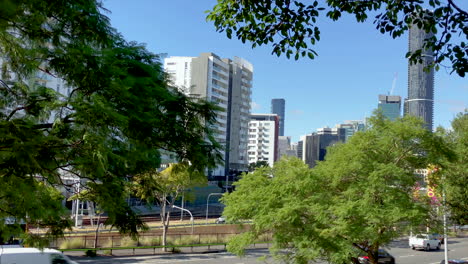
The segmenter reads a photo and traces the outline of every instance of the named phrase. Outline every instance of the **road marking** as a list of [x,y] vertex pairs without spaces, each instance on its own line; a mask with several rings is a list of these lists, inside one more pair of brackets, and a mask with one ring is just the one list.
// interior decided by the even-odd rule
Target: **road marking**
[[399,256],[400,258],[411,257],[416,256],[414,255],[407,255],[403,256]]

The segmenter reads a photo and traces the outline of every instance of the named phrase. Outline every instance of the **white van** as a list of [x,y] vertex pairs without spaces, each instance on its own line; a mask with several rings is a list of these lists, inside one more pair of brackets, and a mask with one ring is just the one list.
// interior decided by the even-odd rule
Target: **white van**
[[78,264],[71,260],[66,256],[61,253],[60,251],[52,249],[45,249],[41,250],[34,248],[23,248],[19,247],[15,248],[5,247],[0,247],[0,264],[32,264],[30,263],[39,264]]

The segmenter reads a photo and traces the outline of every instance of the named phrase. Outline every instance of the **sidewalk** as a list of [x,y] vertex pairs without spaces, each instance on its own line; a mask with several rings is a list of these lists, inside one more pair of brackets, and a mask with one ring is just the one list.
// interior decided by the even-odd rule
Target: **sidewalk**
[[[163,252],[161,248],[146,248],[124,249],[116,249],[112,250],[112,256],[135,256],[154,255],[177,254],[184,254],[197,253],[201,254],[222,252],[226,251],[226,245],[215,245],[211,246],[204,246],[182,247],[175,246],[167,247],[167,252]],[[78,257],[89,258],[84,255],[85,252],[81,251],[65,251],[64,254],[75,258]],[[252,244],[248,249],[262,249],[269,248],[270,244],[268,243]],[[110,250],[98,250],[97,255],[110,256]],[[178,251],[172,252],[174,248]]]

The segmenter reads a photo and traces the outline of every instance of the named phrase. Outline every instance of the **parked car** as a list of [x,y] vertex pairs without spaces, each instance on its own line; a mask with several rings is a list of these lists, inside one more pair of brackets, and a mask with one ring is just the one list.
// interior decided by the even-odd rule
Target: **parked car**
[[30,263],[39,264],[78,264],[71,260],[66,256],[59,251],[54,249],[45,249],[41,250],[34,248],[24,248],[18,247],[14,248],[4,247],[0,249],[0,259],[2,264],[32,264]]
[[226,223],[226,218],[224,217],[220,217],[216,219],[215,222],[217,224],[222,224]]
[[[395,264],[395,258],[385,250],[383,249],[379,249],[378,252],[378,263],[387,264]],[[367,256],[360,256],[358,259],[361,264],[366,264],[370,263],[369,261],[369,257]]]
[[[451,259],[453,260],[449,260],[448,263],[451,264],[468,264],[468,260],[459,260]],[[445,260],[443,260],[439,263],[441,264],[445,264]]]
[[439,240],[441,244],[444,244],[444,235],[436,233],[431,234],[437,239]]
[[434,237],[433,235],[423,234],[419,234],[415,236],[411,236],[409,239],[409,245],[413,250],[418,249],[423,249],[427,251],[432,250],[430,249],[435,249],[439,250],[441,246],[441,243],[438,238]]

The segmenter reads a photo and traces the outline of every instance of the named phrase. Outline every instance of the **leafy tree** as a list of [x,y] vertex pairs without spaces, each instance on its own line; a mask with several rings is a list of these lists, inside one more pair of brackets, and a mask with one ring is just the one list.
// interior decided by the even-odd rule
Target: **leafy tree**
[[[3,1],[0,13],[0,71],[0,198],[0,219],[16,218],[18,227],[21,219],[43,227],[48,227],[52,235],[59,235],[70,224],[65,224],[66,212],[60,210],[62,197],[58,194],[47,194],[52,187],[72,187],[62,180],[64,175],[87,181],[86,190],[109,216],[107,224],[115,226],[122,232],[136,235],[141,222],[125,201],[126,191],[123,183],[128,175],[135,175],[159,166],[161,149],[174,153],[178,159],[192,161],[191,171],[200,172],[220,160],[219,145],[212,137],[209,125],[215,122],[216,107],[204,101],[190,98],[169,86],[158,57],[147,51],[143,45],[125,41],[109,24],[108,18],[102,14],[101,2],[93,0],[75,1],[71,0],[59,1],[20,0],[16,1]],[[66,93],[47,87],[47,79],[61,79],[70,90]],[[4,225],[0,224],[0,230],[6,237],[8,232]],[[35,198],[37,193],[43,193],[44,200]]]
[[456,224],[463,225],[468,224],[468,161],[468,115],[466,111],[464,113],[460,113],[452,122],[452,131],[449,132],[447,136],[452,148],[458,156],[454,161],[446,163],[446,168],[441,170],[442,185],[439,186],[445,186],[446,199],[451,218]]
[[143,173],[134,176],[132,189],[137,197],[146,201],[150,207],[155,203],[160,207],[160,213],[161,223],[163,227],[163,235],[162,246],[167,246],[167,233],[169,226],[171,209],[175,202],[183,192],[187,188],[206,183],[206,176],[200,172],[195,172],[190,169],[190,165],[186,162],[180,162],[182,163],[172,164],[167,168],[160,172],[153,170]]
[[[247,41],[251,42],[253,47],[273,43],[272,53],[278,55],[285,54],[289,59],[292,55],[296,59],[307,56],[313,60],[318,53],[310,47],[315,45],[320,40],[319,15],[325,16],[334,21],[338,20],[344,14],[349,14],[355,17],[357,22],[365,22],[369,16],[374,16],[374,23],[377,29],[383,34],[388,34],[394,38],[400,37],[413,23],[427,32],[440,33],[438,37],[433,37],[426,40],[425,48],[432,49],[435,54],[434,64],[438,67],[446,58],[450,61],[455,72],[463,77],[468,70],[468,48],[466,44],[468,29],[466,22],[468,18],[468,12],[458,7],[455,0],[439,1],[441,0],[417,1],[381,0],[369,1],[337,0],[317,1],[266,0],[256,1],[219,0],[207,16],[207,20],[212,21],[219,32],[225,31],[228,39],[234,35],[243,42]],[[413,62],[421,62],[421,51],[416,51],[406,56]],[[433,10],[432,15],[428,15],[427,8]]]
[[[377,263],[377,250],[403,234],[407,234],[409,228],[433,223],[427,219],[430,214],[431,208],[427,197],[418,201],[413,198],[413,188],[417,182],[422,180],[414,173],[416,169],[426,168],[428,164],[440,164],[442,157],[453,155],[441,138],[424,129],[422,121],[411,117],[406,117],[394,122],[384,119],[380,114],[371,119],[371,126],[368,130],[356,134],[346,143],[330,147],[325,161],[321,162],[311,170],[299,159],[291,158],[277,162],[273,168],[262,168],[244,176],[237,184],[236,191],[223,197],[223,201],[226,205],[224,215],[231,220],[251,219],[253,222],[251,230],[234,238],[229,244],[228,249],[242,255],[243,249],[261,235],[267,233],[273,233],[273,253],[298,263],[307,263],[313,260],[324,259],[332,263],[358,263],[357,257],[362,253],[368,255],[371,263]],[[278,251],[285,248],[292,248],[286,255]]]
[[259,160],[258,161],[254,163],[250,163],[248,168],[249,172],[255,171],[256,169],[264,167],[269,167],[269,165],[267,161]]

